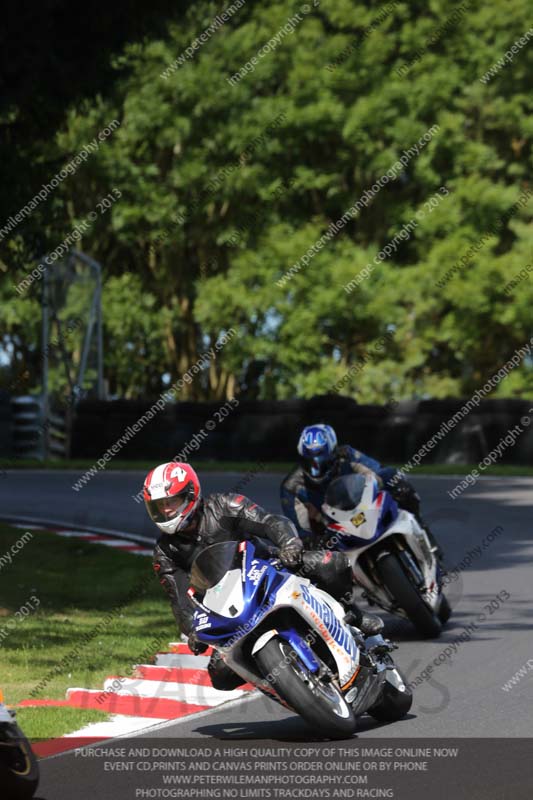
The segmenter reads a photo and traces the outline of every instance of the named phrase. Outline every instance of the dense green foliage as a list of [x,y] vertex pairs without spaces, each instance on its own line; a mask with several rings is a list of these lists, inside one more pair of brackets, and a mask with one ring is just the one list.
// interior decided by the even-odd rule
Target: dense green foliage
[[[132,397],[163,390],[162,374],[179,377],[223,332],[233,326],[238,333],[212,363],[209,375],[185,388],[182,397],[222,397],[233,393],[270,398],[313,395],[327,391],[369,352],[373,357],[341,389],[365,403],[424,396],[444,397],[469,394],[529,339],[533,280],[516,278],[533,260],[531,180],[533,39],[483,83],[480,79],[532,26],[529,0],[397,2],[326,0],[299,5],[283,0],[243,4],[180,64],[176,61],[225,6],[197,0],[183,18],[168,18],[163,30],[108,49],[109,86],[66,104],[61,121],[31,151],[43,161],[52,152],[60,168],[113,119],[121,125],[74,174],[68,176],[32,217],[1,243],[7,274],[0,296],[4,326],[21,360],[11,367],[11,380],[34,358],[38,332],[38,282],[20,297],[13,289],[41,254],[43,242],[34,236],[36,221],[50,251],[114,189],[122,196],[88,228],[79,246],[106,267],[104,295],[106,374],[114,394]],[[413,157],[305,265],[283,278],[316,241],[433,126],[439,126]],[[527,360],[499,385],[496,396],[524,396],[533,389],[533,370]],[[350,294],[344,289],[413,218],[419,222]],[[28,202],[40,188],[44,172],[20,158],[18,166]],[[239,80],[228,81],[256,55],[258,63]],[[387,331],[395,334],[376,355],[375,344]],[[442,186],[447,189],[433,209],[426,205]],[[258,57],[261,47],[278,34],[270,51]],[[21,207],[3,202],[5,216]]]

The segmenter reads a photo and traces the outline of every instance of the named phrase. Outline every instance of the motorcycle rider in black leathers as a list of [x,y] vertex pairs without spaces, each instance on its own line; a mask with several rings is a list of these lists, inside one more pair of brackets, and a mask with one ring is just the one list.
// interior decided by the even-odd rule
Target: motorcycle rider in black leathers
[[[351,568],[343,552],[317,551],[303,554],[303,545],[292,522],[283,516],[269,513],[243,495],[217,493],[202,499],[199,479],[189,463],[171,462],[157,467],[148,474],[143,487],[144,500],[149,515],[163,533],[155,545],[153,556],[153,567],[169,597],[176,622],[181,632],[189,636],[189,648],[197,655],[208,647],[199,641],[192,630],[192,623],[195,607],[187,594],[190,572],[195,557],[205,548],[214,543],[250,539],[269,551],[263,557],[277,557],[285,568],[303,575],[341,602],[347,610],[347,620],[361,629],[364,634],[373,634],[381,631],[382,623],[379,618],[364,613],[354,604]],[[243,683],[242,679],[226,666],[218,654],[214,653],[207,668],[214,688],[230,690]]]

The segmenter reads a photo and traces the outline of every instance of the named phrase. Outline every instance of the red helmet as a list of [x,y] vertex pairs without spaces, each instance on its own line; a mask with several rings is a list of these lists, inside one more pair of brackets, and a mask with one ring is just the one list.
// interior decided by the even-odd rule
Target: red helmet
[[172,534],[184,529],[190,524],[191,519],[198,507],[201,497],[201,489],[198,477],[195,471],[189,464],[180,462],[169,462],[158,466],[147,475],[143,488],[143,495],[147,511],[153,521],[163,533]]

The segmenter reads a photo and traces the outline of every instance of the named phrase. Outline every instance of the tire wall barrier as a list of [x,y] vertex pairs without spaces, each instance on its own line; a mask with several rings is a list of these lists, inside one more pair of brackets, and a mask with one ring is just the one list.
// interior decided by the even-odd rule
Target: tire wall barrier
[[[307,423],[326,422],[335,427],[340,443],[348,443],[386,463],[404,464],[466,403],[460,399],[405,401],[392,406],[360,405],[351,399],[337,395],[327,395],[304,400],[270,401],[243,401],[222,420],[218,422],[216,413],[223,403],[199,403],[185,402],[167,406],[122,444],[116,458],[168,461],[189,445],[184,460],[294,460],[299,432]],[[502,463],[529,464],[533,461],[533,426],[522,425],[521,421],[533,405],[533,401],[513,399],[485,400],[438,440],[435,447],[422,457],[421,463],[478,463],[518,424],[522,427],[512,446],[504,447],[498,461]],[[155,401],[106,401],[86,400],[78,406],[74,421],[72,439],[72,458],[97,458],[126,434]],[[209,420],[210,430],[204,426]]]
[[11,405],[11,395],[6,391],[0,389],[0,453],[7,456],[11,456],[13,452],[13,423]]

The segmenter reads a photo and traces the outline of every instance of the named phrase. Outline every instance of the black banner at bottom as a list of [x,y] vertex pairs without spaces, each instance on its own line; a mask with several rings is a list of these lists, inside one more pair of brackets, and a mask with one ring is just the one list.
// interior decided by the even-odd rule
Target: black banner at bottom
[[533,796],[533,740],[527,739],[352,739],[341,742],[285,742],[278,740],[148,739],[121,739],[80,747],[73,751],[41,761],[41,783],[36,796],[42,800],[88,800],[108,798],[115,800],[146,800],[262,798],[273,800],[292,798],[299,800],[325,799],[394,798],[398,800],[494,800],[530,800]]

